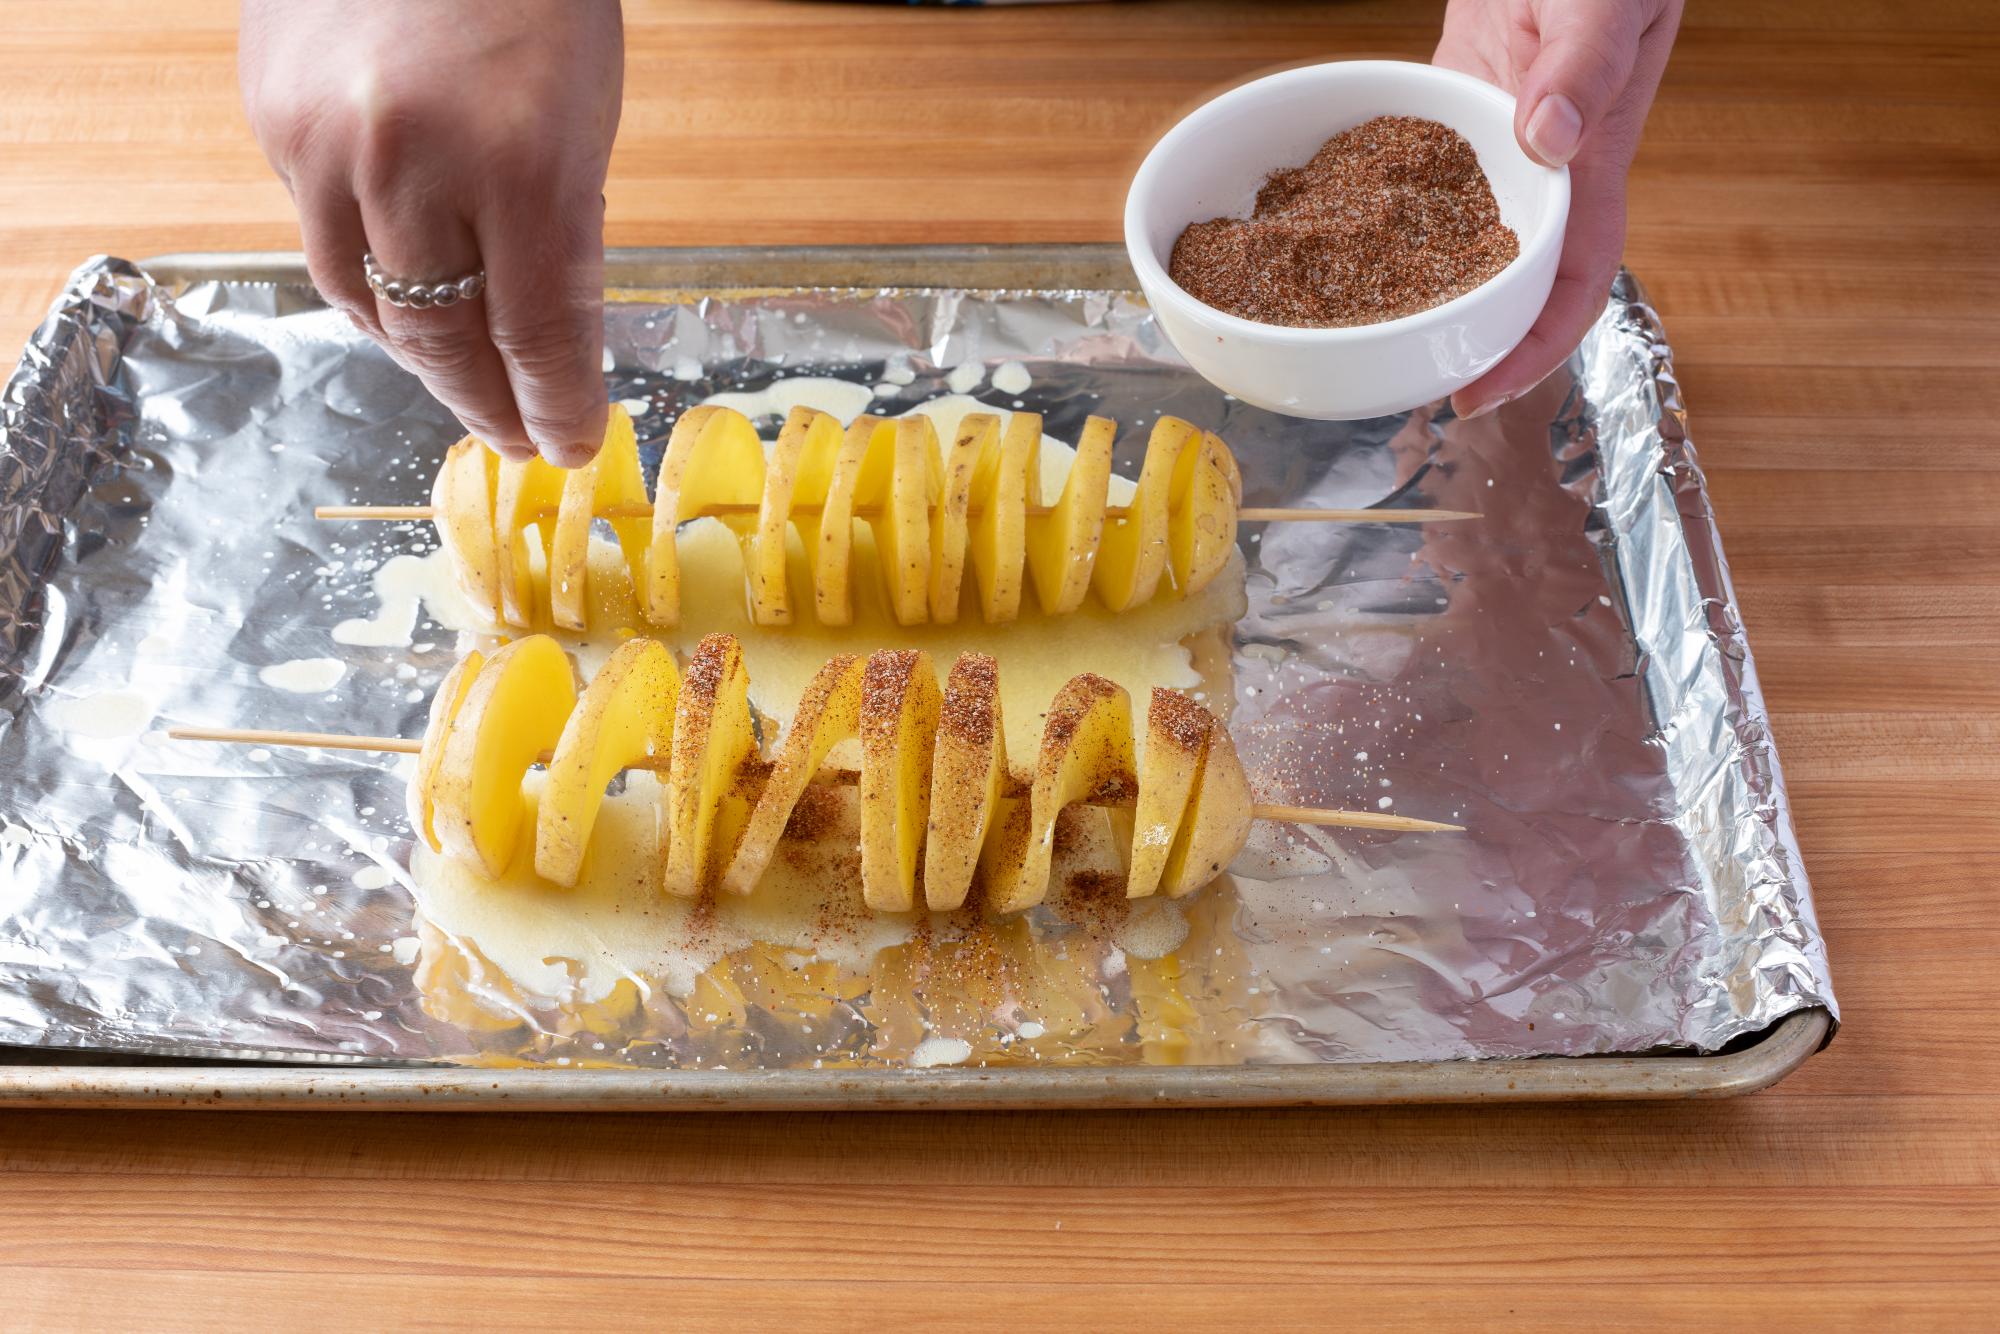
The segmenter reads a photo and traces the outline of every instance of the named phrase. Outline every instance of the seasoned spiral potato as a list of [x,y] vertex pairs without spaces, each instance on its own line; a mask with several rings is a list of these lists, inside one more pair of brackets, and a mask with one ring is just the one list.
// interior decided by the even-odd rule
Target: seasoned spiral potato
[[[1053,498],[1041,495],[1041,417],[970,413],[949,442],[941,442],[928,416],[860,417],[848,426],[809,408],[794,409],[768,452],[748,418],[731,409],[704,405],[681,415],[666,445],[649,514],[632,420],[614,404],[602,452],[586,467],[566,472],[539,459],[504,463],[470,436],[453,446],[434,482],[435,525],[463,593],[496,624],[529,630],[539,624],[532,551],[538,544],[548,576],[547,625],[586,629],[589,542],[594,519],[608,520],[622,550],[642,614],[657,627],[677,626],[682,602],[676,533],[690,519],[710,516],[730,528],[741,545],[752,620],[767,627],[792,624],[806,599],[821,624],[852,623],[856,522],[868,524],[888,604],[900,625],[954,622],[969,599],[988,623],[1017,619],[1028,584],[1045,614],[1073,613],[1093,590],[1108,609],[1125,612],[1159,595],[1186,596],[1216,577],[1234,546],[1242,480],[1222,440],[1177,418],[1163,417],[1153,429],[1131,503],[1115,514],[1107,505],[1116,423],[1095,416],[1087,420],[1064,484]],[[809,600],[790,587],[787,552],[795,529],[810,571]]]
[[[1187,695],[1154,688],[1140,739],[1125,690],[1100,676],[1078,675],[1053,700],[1033,767],[1017,777],[1006,753],[997,668],[990,656],[964,653],[940,685],[930,657],[916,649],[834,657],[819,671],[768,761],[759,748],[740,643],[719,633],[701,640],[682,675],[662,644],[638,637],[620,647],[578,697],[568,657],[551,637],[527,636],[488,656],[472,653],[446,680],[437,694],[411,785],[412,823],[433,850],[474,862],[495,878],[515,863],[531,821],[533,866],[549,882],[573,887],[581,873],[608,782],[625,767],[663,768],[664,890],[675,895],[751,892],[769,865],[810,783],[844,777],[826,766],[835,746],[859,740],[860,889],[869,908],[890,912],[960,908],[978,883],[988,910],[1007,914],[1039,904],[1048,892],[1059,817],[1072,804],[1106,805],[1126,856],[1128,897],[1187,894],[1216,878],[1244,844],[1252,816],[1252,793],[1225,727]],[[548,767],[538,800],[527,798],[523,778],[539,760]]]

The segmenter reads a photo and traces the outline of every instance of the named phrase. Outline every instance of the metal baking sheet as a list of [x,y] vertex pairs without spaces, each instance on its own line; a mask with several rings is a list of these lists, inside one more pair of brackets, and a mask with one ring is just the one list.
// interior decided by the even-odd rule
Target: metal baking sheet
[[[297,722],[302,702],[361,731],[410,731],[422,689],[380,650],[348,662],[324,697],[260,689],[259,670],[324,652],[333,623],[376,610],[365,573],[409,534],[351,543],[298,525],[311,502],[420,498],[451,423],[403,376],[319,309],[294,257],[204,256],[83,268],[10,384],[0,454],[0,761],[15,778],[0,800],[0,1041],[114,1053],[356,1065],[352,1070],[0,1065],[0,1098],[326,1100],[532,1105],[1039,1105],[1718,1094],[1769,1083],[1831,1031],[1832,992],[1749,657],[1677,401],[1663,331],[1629,278],[1566,373],[1493,421],[1458,423],[1439,411],[1341,428],[1283,421],[1230,402],[1187,374],[1152,332],[1116,250],[1093,247],[632,252],[612,259],[611,392],[642,401],[655,428],[700,393],[818,369],[870,381],[894,358],[917,369],[910,395],[940,389],[950,366],[1020,358],[1057,436],[1067,416],[1173,411],[1221,429],[1243,458],[1250,502],[1483,508],[1476,530],[1361,528],[1334,537],[1245,526],[1251,607],[1236,636],[1234,731],[1252,766],[1286,798],[1461,817],[1474,831],[1456,850],[1360,835],[1252,843],[1226,927],[1261,984],[1241,1066],[670,1070],[560,1068],[576,1049],[543,1033],[505,1049],[426,1014],[413,991],[405,832],[386,765],[201,759],[122,737],[114,714],[140,708],[166,721]],[[494,1059],[543,1069],[390,1069],[380,1063]],[[1325,914],[1267,913],[1275,894]]]

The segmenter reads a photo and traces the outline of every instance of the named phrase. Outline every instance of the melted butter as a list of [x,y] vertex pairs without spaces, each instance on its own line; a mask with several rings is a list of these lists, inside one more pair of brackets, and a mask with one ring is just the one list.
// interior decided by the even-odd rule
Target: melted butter
[[1166,958],[1178,951],[1188,937],[1190,929],[1186,916],[1174,900],[1155,897],[1134,902],[1113,933],[1113,941],[1126,955],[1151,960]]
[[136,737],[145,730],[155,714],[152,703],[144,694],[129,690],[108,690],[72,697],[53,697],[40,704],[40,715],[57,729],[78,737],[94,740],[110,740]]
[[928,1068],[959,1065],[969,1060],[973,1052],[971,1044],[962,1038],[932,1036],[924,1039],[917,1044],[907,1059],[907,1064],[913,1068]]
[[801,376],[776,380],[762,390],[751,392],[729,392],[709,396],[702,404],[732,408],[760,425],[763,418],[785,418],[793,408],[803,406],[829,413],[846,423],[867,410],[874,397],[873,389],[869,386],[828,377]]
[[[747,1054],[829,1050],[826,1065],[1231,1060],[1242,1006],[1240,961],[1215,930],[1229,915],[1221,903],[1124,900],[1110,823],[1100,811],[1068,815],[1055,858],[1055,886],[1046,912],[991,920],[976,913],[878,915],[863,908],[855,885],[857,810],[849,787],[824,790],[834,805],[825,835],[808,844],[789,840],[752,896],[689,901],[662,894],[658,780],[636,773],[605,805],[591,857],[575,891],[537,879],[525,855],[498,880],[420,848],[411,864],[418,906],[416,977],[429,1013],[476,1034],[525,1025],[557,1037],[591,1037],[611,1045],[667,1044],[681,1064],[723,1063]],[[819,1046],[845,1022],[848,1038],[831,1049]],[[531,774],[524,796],[532,808],[540,778]]]
[[[478,865],[434,854],[419,842],[410,867],[422,919],[467,944],[529,997],[565,1007],[606,1002],[620,982],[630,982],[643,995],[656,986],[675,998],[691,995],[698,979],[730,955],[758,943],[810,951],[815,957],[864,976],[877,952],[908,939],[917,914],[874,914],[862,907],[851,811],[836,836],[813,845],[787,844],[753,894],[692,901],[663,892],[664,853],[659,832],[660,784],[655,775],[628,773],[625,791],[606,799],[578,885],[566,890],[534,875],[528,837],[514,863],[499,879],[488,879]],[[524,789],[532,805],[542,775],[532,772]]]
[[425,558],[409,555],[398,555],[388,560],[375,573],[372,582],[379,606],[375,615],[368,618],[351,618],[336,625],[330,635],[336,642],[361,647],[397,647],[410,645],[420,609],[431,591],[435,577],[432,567]]
[[1023,363],[1018,361],[1008,361],[997,368],[993,374],[991,383],[996,391],[1017,395],[1025,393],[1033,384],[1032,375]]
[[[447,553],[439,548],[418,559],[418,568],[411,571],[410,578],[425,613],[446,630],[456,632],[461,636],[460,653],[477,644],[499,642],[488,615],[475,608],[459,588]],[[540,555],[537,544],[529,543],[531,560]]]
[[260,681],[271,688],[293,693],[309,694],[327,691],[339,682],[347,668],[340,659],[319,657],[284,661],[261,668],[258,674]]

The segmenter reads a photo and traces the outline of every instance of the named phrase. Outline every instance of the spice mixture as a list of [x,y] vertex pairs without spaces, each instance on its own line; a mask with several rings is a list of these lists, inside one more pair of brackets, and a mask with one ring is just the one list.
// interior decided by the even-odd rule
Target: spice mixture
[[1519,252],[1518,237],[1502,223],[1490,185],[1469,143],[1453,129],[1425,118],[1383,116],[1329,138],[1305,166],[1275,170],[1259,192],[1251,218],[1216,218],[1188,226],[1175,244],[1169,266],[1173,280],[1203,303],[1246,319],[1275,325],[1321,327],[1367,324],[1412,314],[1463,294],[1498,274]]

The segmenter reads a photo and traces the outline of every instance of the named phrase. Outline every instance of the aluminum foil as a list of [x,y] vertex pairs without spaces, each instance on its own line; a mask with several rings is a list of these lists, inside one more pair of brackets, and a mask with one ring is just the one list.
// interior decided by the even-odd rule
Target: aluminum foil
[[[1834,996],[1761,697],[1656,316],[1628,276],[1566,371],[1492,417],[1463,423],[1442,407],[1357,425],[1292,422],[1231,401],[1182,367],[1137,301],[1119,292],[802,291],[617,299],[608,310],[608,385],[656,440],[684,405],[804,373],[884,386],[892,407],[944,392],[953,370],[977,364],[985,401],[1042,411],[1062,439],[1095,411],[1141,425],[1168,411],[1220,431],[1239,454],[1249,503],[1458,508],[1486,516],[1458,525],[1244,525],[1249,610],[1235,630],[1233,734],[1263,794],[1282,801],[1397,811],[1464,823],[1464,836],[1402,836],[1262,825],[1223,885],[1197,899],[1176,964],[1199,1040],[1163,1044],[1119,946],[1044,919],[1033,927],[1101,993],[1061,1059],[1283,1062],[1470,1058],[1716,1048]],[[341,622],[382,614],[370,573],[430,538],[409,524],[362,531],[311,522],[315,503],[419,501],[456,425],[424,391],[301,286],[211,280],[171,295],[130,262],[100,258],[79,269],[6,388],[0,457],[0,1043],[297,1060],[793,1065],[817,1059],[779,1003],[747,996],[722,1047],[688,1004],[656,996],[623,1018],[491,1013],[439,993],[477,994],[477,969],[413,913],[401,773],[383,756],[174,744],[164,727],[201,722],[415,735],[456,643],[425,621],[408,648],[356,647],[333,637]],[[897,1062],[880,978],[827,999],[843,1063]],[[1028,372],[1028,388],[1001,391],[986,372],[1009,360]]]

